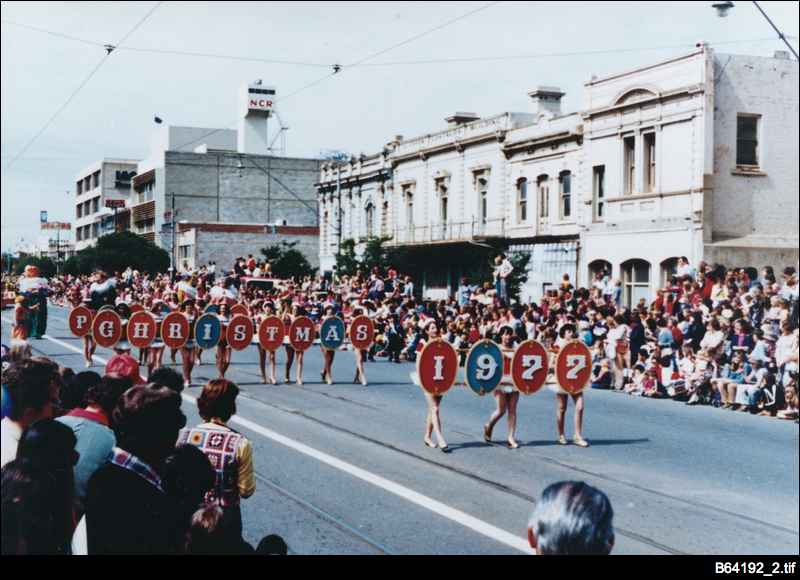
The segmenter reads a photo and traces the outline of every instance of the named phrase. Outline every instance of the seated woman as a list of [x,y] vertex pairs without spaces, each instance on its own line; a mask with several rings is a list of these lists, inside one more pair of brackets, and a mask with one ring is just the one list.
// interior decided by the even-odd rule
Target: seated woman
[[610,365],[608,359],[603,359],[599,366],[594,369],[598,372],[593,372],[591,378],[591,388],[596,389],[610,389],[611,387],[613,378],[610,369]]
[[642,395],[644,391],[643,382],[646,375],[644,365],[638,364],[634,366],[632,380],[625,386],[625,392],[630,395]]
[[796,377],[790,383],[785,386],[784,396],[785,400],[785,407],[777,412],[776,417],[779,419],[793,420],[798,421],[798,401],[797,382]]

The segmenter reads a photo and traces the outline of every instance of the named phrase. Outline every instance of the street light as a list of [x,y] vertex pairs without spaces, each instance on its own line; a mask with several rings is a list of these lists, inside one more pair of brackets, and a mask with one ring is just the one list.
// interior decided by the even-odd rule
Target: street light
[[[778,28],[761,7],[757,1],[753,0],[753,4],[764,17],[775,31],[780,39],[784,42],[796,59],[800,60],[797,52],[788,41],[785,36]],[[719,17],[726,17],[730,9],[734,7],[734,3],[728,0],[712,4],[712,7],[716,9]]]

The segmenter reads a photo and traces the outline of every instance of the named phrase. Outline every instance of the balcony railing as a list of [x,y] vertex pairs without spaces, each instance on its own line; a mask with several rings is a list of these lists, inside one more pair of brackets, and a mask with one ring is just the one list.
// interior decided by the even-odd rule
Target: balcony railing
[[414,226],[406,228],[395,228],[393,238],[389,243],[393,245],[404,244],[419,244],[436,242],[459,241],[469,241],[477,238],[496,237],[505,237],[505,219],[485,220],[487,221],[475,220],[467,222],[451,222],[439,224]]

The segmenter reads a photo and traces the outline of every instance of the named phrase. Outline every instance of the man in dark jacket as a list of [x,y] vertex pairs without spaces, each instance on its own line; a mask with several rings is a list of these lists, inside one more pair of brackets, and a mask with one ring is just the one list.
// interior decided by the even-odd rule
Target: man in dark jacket
[[179,431],[186,425],[186,418],[180,409],[181,400],[179,395],[170,389],[153,385],[142,385],[130,389],[123,394],[113,414],[117,443],[106,464],[95,472],[89,482],[86,508],[88,548],[89,554],[173,554],[179,551],[177,532],[181,527],[178,506],[164,491],[160,474],[165,459],[173,451]]

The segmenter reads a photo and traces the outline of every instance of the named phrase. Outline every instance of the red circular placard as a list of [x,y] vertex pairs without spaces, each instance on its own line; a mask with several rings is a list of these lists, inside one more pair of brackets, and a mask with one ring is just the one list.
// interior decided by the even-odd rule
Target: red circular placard
[[[258,332],[258,337],[259,343],[264,350],[271,351],[275,351],[283,344],[283,340],[285,336],[285,328],[281,319],[276,316],[269,316],[263,320],[259,325]],[[272,332],[272,338],[269,336]],[[273,332],[271,329],[275,329]]]
[[190,329],[190,324],[187,316],[180,312],[171,312],[162,320],[161,330],[162,340],[166,346],[173,349],[177,349],[183,347],[189,339]]
[[245,305],[241,304],[236,304],[230,308],[230,316],[233,317],[238,315],[249,316],[249,310]]
[[105,348],[112,348],[122,337],[122,321],[118,314],[112,310],[104,310],[98,312],[95,316],[92,323],[92,335],[98,346]]
[[370,348],[374,340],[375,332],[374,322],[367,316],[362,315],[356,317],[351,321],[349,331],[349,336],[352,346],[359,350],[366,350]]
[[444,395],[455,383],[458,367],[458,356],[454,348],[446,341],[439,339],[427,343],[419,354],[417,360],[417,371],[421,388],[434,395]]
[[145,311],[140,311],[133,314],[129,320],[127,326],[127,339],[133,347],[140,348],[148,348],[155,338],[157,327],[157,323],[153,315]]
[[93,318],[93,314],[90,309],[84,306],[78,306],[70,311],[68,322],[69,328],[73,335],[80,337],[85,336],[91,332]]
[[581,341],[575,340],[566,344],[560,351],[556,360],[556,375],[558,382],[562,389],[572,394],[578,394],[584,389],[591,376],[591,353],[587,346]]
[[297,351],[305,351],[312,345],[316,336],[315,327],[313,321],[309,318],[304,316],[300,316],[293,321],[289,329],[289,340],[292,347]]
[[137,303],[130,306],[129,308],[131,315],[138,313],[136,312],[141,312],[145,310],[144,306],[141,306],[143,305]]
[[527,340],[520,344],[515,351],[511,364],[512,379],[516,388],[523,394],[530,395],[539,391],[546,382],[549,366],[549,358],[545,347],[540,343],[534,340]]
[[233,350],[242,350],[250,344],[254,333],[253,322],[245,315],[238,314],[232,317],[228,323],[225,331],[228,344]]

